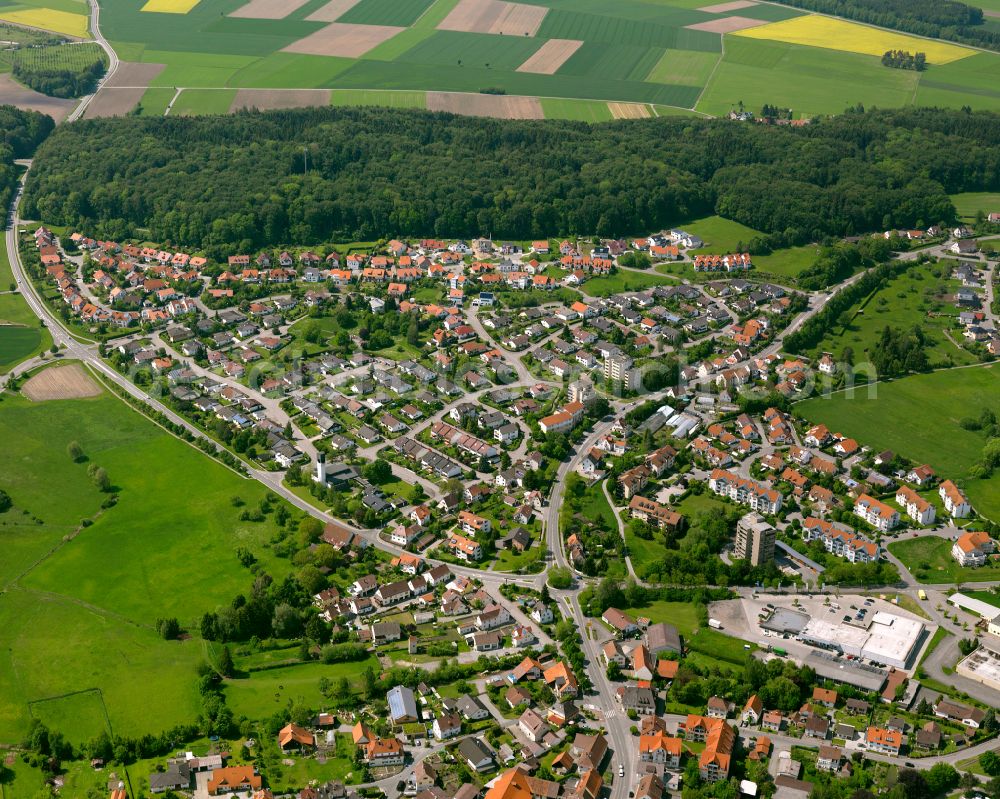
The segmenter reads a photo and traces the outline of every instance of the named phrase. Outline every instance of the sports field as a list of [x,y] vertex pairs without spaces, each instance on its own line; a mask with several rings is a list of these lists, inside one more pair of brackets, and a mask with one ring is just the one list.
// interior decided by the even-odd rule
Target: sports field
[[966,417],[977,417],[984,408],[995,408],[1000,367],[992,366],[976,366],[907,377],[873,387],[871,397],[867,387],[858,388],[853,398],[846,393],[809,399],[795,405],[795,411],[811,422],[823,423],[831,429],[852,437],[876,451],[891,449],[912,460],[929,463],[940,476],[953,479],[965,490],[973,506],[983,515],[1000,521],[1000,473],[986,480],[966,479],[970,468],[979,460],[986,441],[982,433],[964,429],[959,422]]
[[[150,84],[154,88],[184,88],[180,107],[170,113],[224,113],[222,98],[188,93],[197,89],[333,89],[332,102],[425,107],[427,92],[504,94],[524,99],[506,104],[482,103],[485,112],[519,115],[539,97],[543,116],[591,122],[693,112],[724,115],[741,101],[754,112],[765,102],[791,108],[796,117],[839,112],[851,105],[901,106],[925,100],[948,107],[1000,108],[1000,56],[762,3],[710,4],[687,0],[535,0],[525,3],[502,0],[219,0],[209,3],[186,0],[102,0],[102,29],[123,60],[166,65]],[[889,47],[926,51],[932,66],[923,74],[882,67],[879,57]],[[163,113],[162,97],[150,94],[142,113]],[[478,113],[481,105],[470,100],[463,113]]]

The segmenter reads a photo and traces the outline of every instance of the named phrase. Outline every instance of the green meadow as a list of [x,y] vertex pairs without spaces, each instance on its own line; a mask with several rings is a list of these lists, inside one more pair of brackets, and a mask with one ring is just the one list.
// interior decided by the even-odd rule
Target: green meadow
[[870,387],[859,387],[852,397],[845,392],[805,400],[795,405],[795,413],[814,423],[823,423],[831,429],[852,437],[876,451],[888,448],[917,462],[930,464],[940,476],[952,479],[963,489],[978,512],[993,520],[1000,520],[1000,473],[986,480],[967,478],[970,467],[980,459],[985,440],[981,433],[964,429],[959,423],[964,417],[978,416],[983,408],[996,409],[997,388],[1000,373],[995,365],[946,370],[907,377]]
[[941,267],[915,266],[900,275],[850,310],[850,321],[845,325],[839,320],[816,347],[813,354],[818,356],[823,352],[831,352],[839,356],[846,346],[853,349],[857,364],[865,360],[865,354],[874,347],[886,326],[907,330],[919,325],[930,343],[925,349],[932,367],[972,364],[977,358],[948,339],[946,332],[957,342],[963,342],[961,330],[951,329],[957,322],[959,309],[945,298],[959,287],[960,283],[947,277],[938,277],[932,270]]
[[[250,548],[265,571],[280,579],[290,566],[272,555],[266,544],[278,529],[270,517],[260,523],[241,521],[233,497],[254,508],[268,492],[259,484],[242,478],[166,432],[108,394],[93,398],[34,403],[6,393],[0,401],[0,433],[5,457],[0,460],[0,482],[13,500],[13,508],[0,515],[0,539],[5,555],[0,561],[0,623],[5,642],[0,659],[0,742],[19,741],[32,716],[53,720],[73,740],[88,740],[100,718],[97,699],[101,697],[113,730],[127,734],[153,732],[194,719],[198,711],[196,668],[208,654],[196,634],[198,618],[247,589],[254,576],[236,560],[236,547]],[[162,641],[153,629],[157,617],[175,616],[196,636],[183,641]],[[119,501],[102,510],[108,495],[99,492],[86,475],[90,463],[106,468]],[[80,443],[86,462],[74,464],[66,453],[70,441]]]
[[969,192],[951,195],[952,200],[960,217],[968,221],[973,221],[979,211],[988,213],[1000,210],[1000,192]]

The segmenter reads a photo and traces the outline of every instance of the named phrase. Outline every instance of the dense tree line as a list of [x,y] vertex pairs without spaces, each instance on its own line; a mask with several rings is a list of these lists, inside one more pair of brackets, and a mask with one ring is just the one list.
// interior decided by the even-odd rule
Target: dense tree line
[[922,52],[910,53],[912,52],[901,50],[888,50],[883,55],[881,60],[883,65],[893,68],[917,71],[923,71],[926,67],[926,54]]
[[102,59],[98,58],[88,64],[77,69],[40,67],[15,61],[13,68],[13,74],[20,82],[41,93],[57,98],[75,98],[91,93],[106,69]]
[[724,120],[661,118],[594,125],[560,120],[530,121],[455,117],[420,111],[355,108],[248,112],[226,117],[85,120],[53,135],[39,153],[26,190],[25,215],[85,229],[100,237],[125,238],[144,228],[144,237],[181,246],[199,246],[216,258],[265,246],[409,236],[528,238],[566,234],[624,235],[667,227],[713,211],[767,233],[751,243],[753,251],[877,229],[924,226],[955,218],[949,192],[995,189],[1000,183],[1000,115],[927,110],[857,111],[799,128],[741,125]]
[[983,25],[984,15],[982,9],[956,0],[789,0],[789,5],[855,20],[866,23],[913,33],[922,36],[949,40],[991,49],[1000,49],[1000,32]]
[[784,349],[792,353],[802,353],[819,343],[835,324],[841,315],[857,302],[882,287],[890,280],[911,266],[913,262],[891,261],[879,265],[869,271],[856,281],[831,297],[822,310],[809,319],[797,330],[787,336],[784,341]]
[[19,169],[13,164],[14,159],[26,157],[32,155],[39,144],[47,137],[54,127],[54,122],[51,117],[37,112],[21,110],[9,105],[0,105],[0,205],[5,211],[9,206],[18,179]]
[[864,237],[855,243],[839,242],[821,247],[815,261],[800,273],[798,284],[803,288],[810,291],[820,290],[837,284],[849,278],[859,269],[888,261],[893,255],[893,242],[882,237]]

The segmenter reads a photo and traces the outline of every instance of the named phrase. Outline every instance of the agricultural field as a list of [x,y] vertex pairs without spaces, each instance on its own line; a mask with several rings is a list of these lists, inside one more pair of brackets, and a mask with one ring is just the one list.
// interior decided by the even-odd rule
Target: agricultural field
[[0,374],[7,372],[10,368],[31,356],[37,354],[51,346],[52,342],[51,337],[47,330],[39,326],[38,321],[21,296],[17,294],[2,294],[0,298]]
[[[210,4],[193,0],[103,0],[102,29],[124,61],[165,65],[150,86],[192,89],[333,89],[333,103],[426,107],[426,92],[454,93],[442,109],[459,113],[558,118],[595,122],[682,113],[725,114],[742,100],[751,111],[766,103],[792,108],[795,116],[838,112],[853,104],[900,106],[926,99],[945,106],[1000,107],[1000,56],[753,1],[737,10],[686,0],[532,0],[528,3],[475,0],[222,0]],[[890,47],[917,48],[926,51],[931,66],[924,74],[882,67],[878,56]],[[221,100],[192,94],[178,113],[225,113]],[[476,96],[485,90],[510,95],[510,102],[480,101]],[[143,113],[156,113],[159,103],[143,103]],[[80,0],[50,0],[62,5]]]
[[[104,393],[94,398],[35,402],[7,394],[0,401],[0,430],[5,456],[0,462],[0,482],[13,500],[13,508],[0,515],[0,537],[5,555],[0,561],[0,620],[6,642],[0,660],[0,742],[20,741],[32,716],[65,720],[63,731],[72,740],[87,740],[100,720],[95,697],[102,697],[112,729],[127,734],[151,732],[193,719],[199,711],[195,669],[208,655],[198,635],[183,641],[163,641],[152,626],[159,616],[177,616],[185,628],[196,631],[199,616],[247,590],[253,578],[232,553],[240,545],[254,552],[263,569],[279,579],[290,569],[265,546],[278,529],[268,516],[264,522],[241,521],[233,496],[254,508],[267,493],[259,484],[243,479],[157,427],[116,398]],[[101,509],[107,498],[86,475],[90,463],[106,468],[119,499],[113,507]],[[86,461],[75,464],[66,452],[71,439],[81,444]],[[53,486],[58,486],[58,501],[53,501]],[[211,575],[202,566],[211,562]],[[146,688],[157,685],[154,696]]]
[[928,463],[943,477],[950,477],[966,492],[974,508],[982,515],[993,520],[1000,520],[1000,475],[994,474],[989,480],[967,478],[969,470],[980,458],[985,441],[981,433],[964,429],[959,423],[965,417],[978,415],[983,408],[996,408],[997,367],[991,365],[946,370],[903,378],[871,387],[859,387],[852,397],[845,392],[805,400],[795,405],[795,413],[814,423],[822,423],[876,450],[890,448],[907,458]]
[[994,192],[971,192],[953,195],[950,197],[955,205],[959,217],[969,222],[974,221],[978,212],[988,213],[1000,210],[1000,193]]

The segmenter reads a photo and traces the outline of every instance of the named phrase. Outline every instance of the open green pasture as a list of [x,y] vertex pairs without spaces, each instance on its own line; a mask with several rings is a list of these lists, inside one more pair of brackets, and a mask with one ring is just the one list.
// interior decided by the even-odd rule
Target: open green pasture
[[852,348],[856,363],[864,361],[865,355],[875,347],[884,328],[889,327],[907,330],[919,325],[930,342],[926,350],[930,364],[934,366],[961,365],[974,363],[977,358],[946,337],[946,330],[955,342],[963,342],[961,330],[951,329],[956,324],[959,310],[948,298],[961,284],[948,276],[948,267],[943,265],[915,266],[894,279],[850,310],[850,320],[845,326],[840,319],[816,347],[814,353],[830,352],[839,356],[846,346]]
[[813,423],[823,423],[831,429],[852,437],[876,451],[890,449],[917,462],[930,464],[939,476],[951,478],[966,492],[974,508],[987,518],[1000,519],[1000,474],[985,480],[967,478],[970,467],[980,459],[985,440],[981,433],[964,429],[958,422],[965,417],[977,417],[984,408],[997,409],[997,387],[1000,383],[1000,372],[995,365],[946,370],[904,378],[870,387],[859,387],[851,398],[847,392],[808,399],[795,405],[796,413]]
[[960,217],[969,221],[973,221],[979,210],[988,213],[1000,210],[1000,192],[969,192],[951,195],[952,200]]

